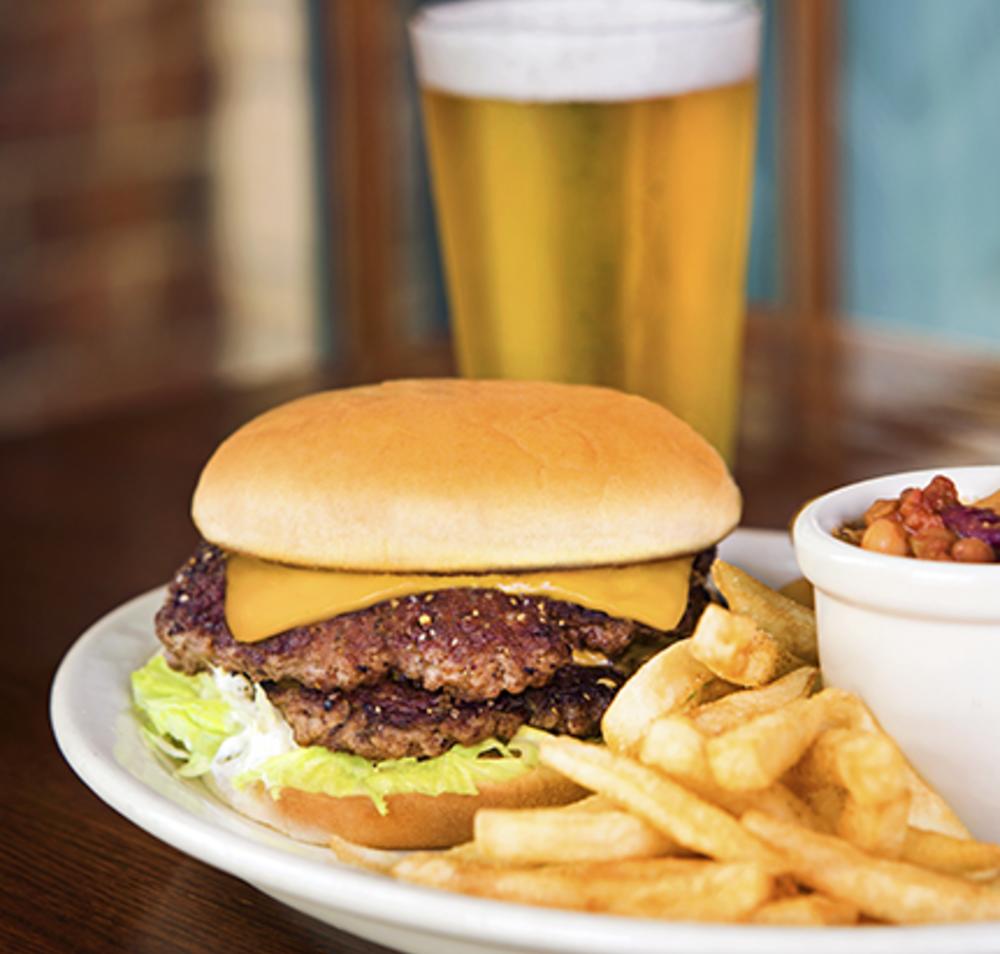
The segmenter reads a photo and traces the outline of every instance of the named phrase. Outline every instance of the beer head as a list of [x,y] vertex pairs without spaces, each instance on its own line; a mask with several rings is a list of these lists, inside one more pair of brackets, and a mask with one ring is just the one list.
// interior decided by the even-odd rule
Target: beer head
[[737,83],[755,75],[759,53],[760,10],[749,0],[479,0],[425,7],[412,21],[411,31],[418,76],[423,87],[460,96],[535,102],[589,102],[655,98]]

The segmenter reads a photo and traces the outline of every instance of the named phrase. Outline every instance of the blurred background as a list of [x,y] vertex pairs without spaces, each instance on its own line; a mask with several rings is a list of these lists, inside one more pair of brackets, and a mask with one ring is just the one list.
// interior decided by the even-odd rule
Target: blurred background
[[[0,435],[21,434],[114,406],[162,399],[218,382],[240,386],[299,377],[330,363],[350,365],[366,376],[391,376],[403,367],[412,370],[447,337],[447,317],[405,22],[421,3],[410,0],[49,0],[10,6],[0,22]],[[1000,4],[993,0],[768,0],[749,287],[752,310],[816,336],[829,329],[913,348],[915,368],[930,356],[1000,354]],[[892,383],[868,368],[873,394],[891,401]]]

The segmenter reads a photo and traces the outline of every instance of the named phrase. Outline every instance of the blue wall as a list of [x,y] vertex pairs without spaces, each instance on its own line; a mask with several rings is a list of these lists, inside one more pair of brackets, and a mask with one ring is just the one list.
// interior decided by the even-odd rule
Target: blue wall
[[952,342],[982,340],[1000,348],[1000,2],[996,0],[843,0],[841,115],[841,240],[843,310],[865,325],[948,338]]

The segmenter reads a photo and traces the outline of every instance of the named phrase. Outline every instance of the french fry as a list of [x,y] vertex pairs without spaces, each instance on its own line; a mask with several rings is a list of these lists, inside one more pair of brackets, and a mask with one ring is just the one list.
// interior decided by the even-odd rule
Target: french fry
[[706,686],[716,680],[714,674],[690,655],[690,638],[674,643],[644,663],[621,688],[604,714],[602,721],[602,733],[607,744],[618,752],[631,753],[638,746],[649,724],[658,717],[676,711],[684,711],[697,703]]
[[[816,830],[835,833],[845,806],[847,797],[846,791],[837,785],[825,785],[821,787],[804,790],[791,784],[792,791],[806,803],[814,814],[821,822],[817,825],[813,826]],[[789,782],[794,776],[790,774],[785,777]]]
[[399,859],[396,852],[369,848],[353,843],[337,835],[331,835],[327,843],[335,858],[342,864],[363,869],[372,872],[385,874],[389,872]]
[[710,783],[714,781],[707,761],[705,736],[698,729],[691,718],[676,714],[659,718],[649,726],[638,752],[639,759],[645,764],[659,769],[681,782],[690,783]]
[[1000,919],[1000,892],[967,880],[929,871],[904,862],[872,857],[840,839],[812,831],[758,812],[751,812],[742,817],[742,823],[747,830],[769,843],[787,859],[796,878],[812,888],[855,905],[863,913],[874,918],[895,923],[925,923],[939,921]]
[[832,783],[840,785],[851,793],[853,799],[863,805],[882,805],[901,800],[909,791],[905,760],[894,744],[883,734],[859,729],[834,728],[821,733],[803,758],[797,770],[801,778],[812,778],[821,783]]
[[848,694],[836,689],[826,689],[815,696],[795,701],[781,708],[757,717],[744,725],[712,738],[707,743],[707,755],[715,779],[723,787],[738,791],[761,789],[771,785],[796,763],[821,731],[843,720],[843,704]]
[[1000,845],[978,842],[910,827],[907,831],[900,860],[953,875],[969,876],[985,879],[996,878],[1000,873]]
[[653,857],[680,853],[676,843],[634,815],[617,809],[601,810],[586,809],[578,811],[562,807],[556,808],[511,810],[489,809],[478,811],[475,817],[475,844],[478,852],[485,861],[515,865],[527,865],[614,860]]
[[[808,803],[781,782],[763,789],[751,792],[735,793],[727,793],[726,803],[732,806],[729,810],[735,814],[741,814],[748,810],[757,810],[776,818],[794,822],[816,830],[827,831],[828,827],[820,814]],[[744,806],[738,805],[741,800]]]
[[763,630],[773,637],[785,651],[811,664],[818,664],[818,654],[814,613],[794,600],[777,593],[744,571],[718,559],[713,565],[712,578],[733,613],[750,617]]
[[741,686],[761,686],[786,673],[803,665],[802,660],[785,651],[774,637],[759,628],[755,622],[747,616],[734,614],[718,605],[710,603],[702,613],[692,637],[690,651],[692,656],[703,664],[719,678]]
[[720,787],[713,776],[706,757],[705,738],[694,726],[692,719],[675,715],[660,719],[653,723],[644,740],[639,757],[644,764],[657,768],[692,790],[695,794],[735,815],[754,809],[814,827],[821,827],[821,823],[809,806],[783,785],[778,783],[761,790],[749,792],[735,792]]
[[907,834],[910,796],[905,790],[897,799],[878,804],[860,802],[849,792],[837,823],[836,832],[840,837],[868,853],[888,858],[897,858],[901,855]]
[[[865,851],[888,858],[900,857],[907,833],[911,797],[907,780],[906,764],[898,750],[882,733],[860,729],[835,728],[821,733],[793,772],[796,785],[816,791],[839,785],[846,793],[833,820],[833,830],[843,838]],[[853,709],[853,703],[847,707],[850,713]]]
[[814,605],[814,590],[812,585],[806,578],[800,577],[786,583],[777,590],[779,594],[793,600],[806,608],[813,609]]
[[582,799],[554,808],[558,811],[577,812],[589,811],[598,812],[611,810],[615,810],[616,806],[610,801],[599,795],[593,794]]
[[773,871],[782,871],[781,858],[745,832],[731,815],[662,775],[626,756],[614,753],[605,748],[566,737],[552,737],[541,742],[539,752],[542,763],[560,772],[579,784],[598,792],[635,814],[685,848],[722,861],[758,861]]
[[814,893],[775,900],[764,905],[755,912],[750,919],[752,923],[768,925],[799,926],[828,926],[857,924],[860,913],[854,904],[819,894]]
[[757,716],[777,709],[797,699],[808,696],[818,679],[819,670],[811,666],[802,666],[764,687],[733,692],[715,701],[699,706],[689,714],[691,720],[700,731],[708,735],[715,735],[739,726]]
[[402,879],[432,887],[514,902],[630,916],[707,921],[742,921],[770,897],[775,879],[759,865],[748,863],[728,864],[686,859],[653,859],[640,862],[547,866],[538,868],[500,867],[450,860],[435,854],[412,855],[397,864],[393,873]]
[[911,798],[910,803],[909,825],[914,828],[936,832],[954,837],[967,839],[971,837],[967,828],[944,798],[926,783],[907,762],[906,775]]
[[[909,825],[914,828],[937,832],[959,838],[971,838],[969,831],[941,795],[926,783],[900,753],[904,763],[904,770],[911,797]],[[843,705],[845,724],[881,735],[899,752],[898,745],[884,730],[860,698],[852,694],[846,694]]]

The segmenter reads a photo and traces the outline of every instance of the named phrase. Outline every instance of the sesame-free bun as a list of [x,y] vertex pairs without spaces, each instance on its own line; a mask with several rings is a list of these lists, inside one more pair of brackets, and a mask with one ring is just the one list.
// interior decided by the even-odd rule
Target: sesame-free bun
[[278,407],[249,422],[221,444],[204,469],[193,499],[193,519],[206,539],[225,548],[289,564],[357,570],[408,571],[469,571],[615,564],[661,558],[696,551],[716,542],[737,524],[741,497],[719,455],[696,432],[656,403],[606,388],[538,382],[445,379],[401,381],[314,394]]
[[524,808],[557,806],[577,801],[587,794],[585,790],[547,767],[537,767],[507,782],[478,783],[478,794],[472,795],[451,793],[433,796],[413,792],[386,796],[387,814],[380,814],[371,799],[365,796],[336,797],[284,787],[276,799],[259,782],[239,788],[206,776],[216,794],[242,813],[300,841],[325,844],[334,836],[370,848],[395,849],[424,849],[448,847],[472,840],[474,813],[483,808]]

